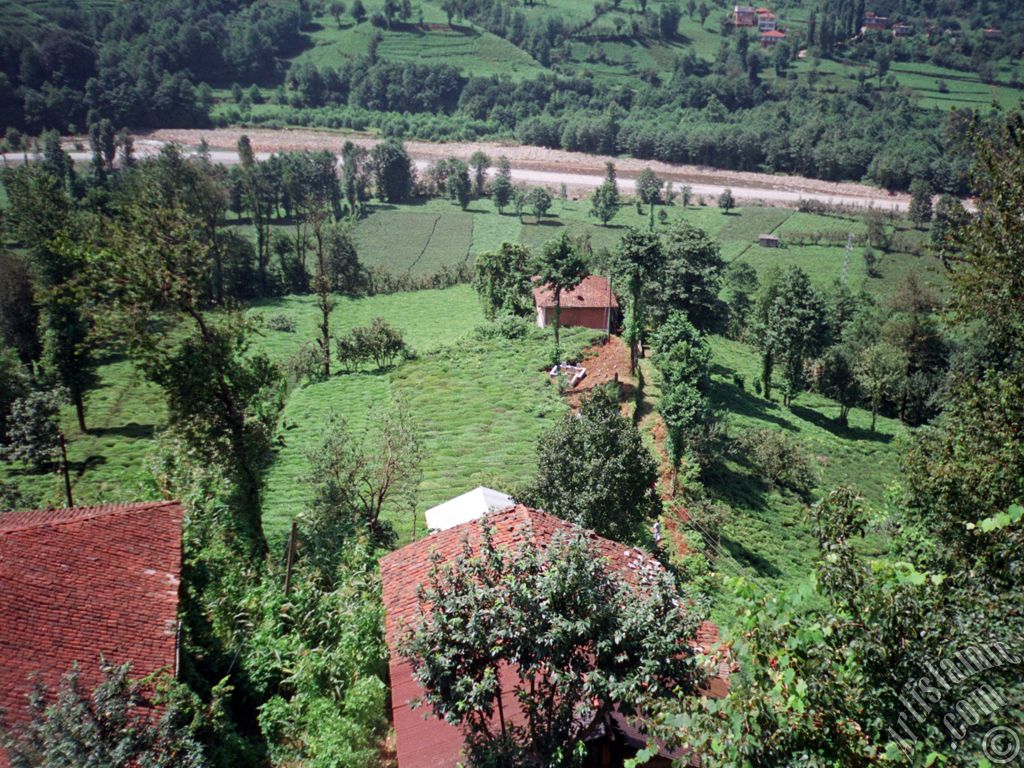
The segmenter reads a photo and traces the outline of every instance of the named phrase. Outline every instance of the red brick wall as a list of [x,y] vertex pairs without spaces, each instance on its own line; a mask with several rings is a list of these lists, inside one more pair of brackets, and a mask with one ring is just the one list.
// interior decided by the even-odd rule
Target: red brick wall
[[[560,322],[562,326],[568,326],[585,327],[600,330],[606,329],[608,321],[608,310],[601,308],[567,308],[563,307],[560,314]],[[546,326],[554,323],[554,307],[545,308],[546,316]]]

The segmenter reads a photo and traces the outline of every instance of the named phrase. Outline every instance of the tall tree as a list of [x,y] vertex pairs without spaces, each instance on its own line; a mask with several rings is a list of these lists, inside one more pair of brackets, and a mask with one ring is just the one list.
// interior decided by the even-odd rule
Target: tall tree
[[413,168],[412,161],[400,140],[390,139],[375,145],[370,153],[370,164],[378,198],[386,202],[398,202],[407,198],[411,193],[413,177]]
[[631,372],[635,372],[638,355],[638,347],[643,343],[646,320],[645,292],[651,282],[660,274],[664,261],[661,241],[653,232],[643,233],[631,228],[623,237],[614,257],[613,268],[619,280],[625,284],[629,295],[629,314],[626,326],[626,333],[631,352]]
[[590,215],[599,219],[605,227],[618,212],[620,204],[620,196],[617,183],[615,167],[610,160],[606,165],[606,172],[605,179],[592,195]]
[[64,183],[40,167],[25,166],[7,174],[4,181],[11,201],[11,220],[14,233],[29,251],[40,287],[42,354],[43,372],[53,383],[66,389],[74,406],[81,431],[86,432],[85,395],[96,383],[96,362],[91,350],[90,300],[83,288],[81,277],[88,254],[88,235],[74,218]]
[[491,193],[494,204],[500,214],[503,213],[503,209],[512,201],[513,193],[514,192],[511,180],[511,168],[507,157],[501,156],[498,160],[498,168],[497,173],[491,185]]
[[683,221],[678,221],[662,239],[663,269],[651,282],[648,292],[651,317],[660,322],[672,311],[682,311],[697,328],[707,331],[721,326],[723,311],[719,297],[725,264],[720,254],[719,246],[706,232]]
[[[97,255],[94,265],[97,294],[103,297],[105,331],[122,339],[141,372],[165,392],[169,424],[204,461],[223,470],[236,487],[233,528],[250,558],[261,559],[267,552],[261,517],[262,472],[268,460],[271,439],[280,402],[280,373],[265,355],[249,352],[250,324],[240,312],[208,312],[205,296],[213,265],[209,245],[201,236],[200,222],[179,203],[174,202],[154,180],[147,181],[111,226],[108,249]],[[172,338],[164,331],[168,322],[177,328]]]
[[931,185],[925,179],[917,178],[911,182],[910,188],[911,200],[908,213],[912,222],[919,228],[931,222],[933,213],[933,206],[932,202],[933,192]]
[[580,248],[564,230],[559,236],[545,243],[537,262],[538,283],[552,291],[555,302],[554,322],[555,352],[557,358],[560,348],[560,322],[562,294],[577,287],[588,273],[587,265]]
[[649,167],[645,167],[638,176],[636,183],[637,193],[643,203],[648,205],[650,218],[649,223],[650,230],[654,230],[654,220],[655,206],[660,203],[664,180],[656,175]]
[[522,244],[506,242],[497,250],[478,254],[474,263],[474,284],[482,303],[485,316],[492,320],[504,313],[516,315],[528,315],[533,308],[531,281],[533,258],[528,248]]
[[473,195],[478,198],[483,198],[486,194],[486,180],[488,168],[490,167],[491,161],[490,157],[480,150],[476,150],[469,158],[469,165],[473,172]]

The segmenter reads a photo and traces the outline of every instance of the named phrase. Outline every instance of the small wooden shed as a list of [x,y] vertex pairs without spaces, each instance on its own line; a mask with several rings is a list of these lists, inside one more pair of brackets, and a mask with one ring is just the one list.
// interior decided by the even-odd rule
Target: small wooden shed
[[758,238],[758,244],[763,247],[770,248],[777,248],[781,246],[780,238],[772,234],[761,234]]

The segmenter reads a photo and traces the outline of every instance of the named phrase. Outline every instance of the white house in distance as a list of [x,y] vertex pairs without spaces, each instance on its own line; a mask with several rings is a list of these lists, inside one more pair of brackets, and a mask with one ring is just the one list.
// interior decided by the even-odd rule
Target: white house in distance
[[515,506],[515,500],[506,494],[481,486],[434,507],[426,511],[425,515],[427,527],[431,531],[441,531],[481,517],[486,514]]

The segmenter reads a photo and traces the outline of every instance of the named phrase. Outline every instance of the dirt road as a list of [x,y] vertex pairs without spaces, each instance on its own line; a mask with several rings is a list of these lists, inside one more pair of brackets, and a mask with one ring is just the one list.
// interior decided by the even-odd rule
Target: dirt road
[[[632,191],[635,187],[635,178],[643,168],[649,167],[679,188],[689,184],[695,196],[716,197],[728,187],[738,200],[794,208],[800,200],[810,199],[834,204],[906,211],[910,197],[855,183],[836,183],[800,177],[720,170],[701,166],[681,165],[547,149],[539,147],[491,142],[436,143],[420,141],[406,141],[405,146],[419,168],[425,168],[434,161],[453,156],[465,159],[479,149],[493,159],[503,155],[510,159],[513,180],[556,188],[563,184],[575,193],[585,193],[602,183],[606,161],[615,162],[621,190]],[[205,138],[214,161],[229,164],[238,163],[235,147],[242,134],[248,135],[259,158],[275,152],[306,149],[338,152],[346,139],[365,147],[372,147],[379,139],[361,134],[346,134],[326,131],[223,128],[206,130],[192,129],[162,129],[136,134],[136,152],[143,155],[155,152],[166,142],[175,142],[192,150]],[[88,162],[89,153],[74,149],[74,142],[68,142],[68,148],[77,162]],[[6,155],[4,162],[19,162],[21,155]]]

